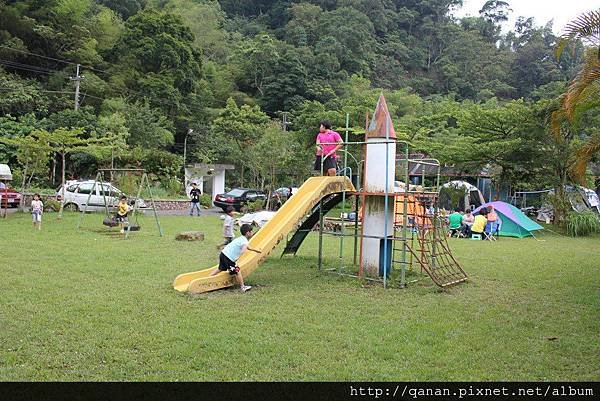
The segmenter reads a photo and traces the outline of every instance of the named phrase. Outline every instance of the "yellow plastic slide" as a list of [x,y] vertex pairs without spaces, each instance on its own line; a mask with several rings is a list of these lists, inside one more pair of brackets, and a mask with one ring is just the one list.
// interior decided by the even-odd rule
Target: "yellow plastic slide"
[[[258,265],[288,233],[294,230],[303,220],[307,214],[322,198],[330,194],[345,191],[355,191],[354,187],[348,177],[314,177],[307,180],[292,197],[288,199],[273,217],[250,239],[249,246],[255,249],[259,249],[262,253],[247,251],[240,258],[237,263],[244,278],[251,274]],[[232,286],[237,284],[236,279],[227,272],[221,272],[213,277],[209,275],[217,266],[206,269],[178,275],[174,281],[173,286],[177,291],[195,294],[211,291]]]

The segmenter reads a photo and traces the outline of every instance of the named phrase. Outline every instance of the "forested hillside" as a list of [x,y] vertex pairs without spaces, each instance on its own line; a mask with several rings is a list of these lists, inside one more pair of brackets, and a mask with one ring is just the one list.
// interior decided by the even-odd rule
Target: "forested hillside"
[[[10,140],[0,143],[0,162],[9,162],[20,175],[26,166],[36,185],[56,186],[59,160],[55,147],[39,154],[22,145],[26,140],[39,141],[63,127],[90,145],[88,150],[80,148],[67,154],[67,176],[91,178],[98,167],[146,167],[163,186],[178,191],[185,144],[186,162],[235,163],[230,183],[263,186],[297,184],[309,174],[313,142],[319,119],[329,118],[340,131],[348,112],[354,133],[364,130],[365,112],[373,110],[378,94],[384,90],[399,135],[414,147],[468,173],[491,163],[495,180],[529,188],[551,185],[557,169],[566,168],[558,162],[573,149],[559,148],[547,133],[548,115],[559,106],[558,97],[581,68],[585,47],[576,40],[557,58],[554,51],[558,39],[550,26],[540,26],[524,15],[509,33],[501,33],[500,24],[508,19],[509,3],[498,0],[487,1],[477,17],[458,19],[453,15],[461,5],[461,0],[257,0],[253,1],[165,0],[0,0],[0,136]],[[600,126],[598,114],[587,111],[573,130],[573,137],[585,140]],[[78,103],[75,98],[75,83],[80,82]],[[291,124],[282,127],[283,114]]]

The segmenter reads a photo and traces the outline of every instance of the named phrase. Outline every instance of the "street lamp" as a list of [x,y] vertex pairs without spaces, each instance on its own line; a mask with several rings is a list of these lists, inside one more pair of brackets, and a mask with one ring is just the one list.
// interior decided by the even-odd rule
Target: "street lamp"
[[194,132],[193,129],[189,128],[184,138],[184,146],[183,157],[184,177],[184,190],[188,191],[187,190],[187,185],[185,172],[186,162],[186,156],[187,140],[188,136]]

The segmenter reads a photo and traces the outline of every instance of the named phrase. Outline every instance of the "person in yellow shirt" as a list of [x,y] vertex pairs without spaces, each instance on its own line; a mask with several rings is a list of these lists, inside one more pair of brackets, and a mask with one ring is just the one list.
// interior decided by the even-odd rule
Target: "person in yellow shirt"
[[471,228],[471,232],[474,234],[478,234],[481,235],[481,239],[484,239],[485,237],[483,233],[485,229],[487,222],[487,217],[488,211],[486,208],[482,208],[479,213],[479,214],[475,216],[473,224]]
[[130,209],[128,204],[127,202],[127,198],[124,194],[120,199],[115,217],[118,223],[119,221],[119,225],[121,229],[119,232],[124,233],[126,223],[128,222],[127,220],[127,216]]

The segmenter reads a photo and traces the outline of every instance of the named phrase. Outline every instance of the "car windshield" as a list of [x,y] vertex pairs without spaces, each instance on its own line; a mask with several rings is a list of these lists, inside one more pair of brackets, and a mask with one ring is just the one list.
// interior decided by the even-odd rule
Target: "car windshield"
[[243,193],[246,191],[239,189],[234,189],[225,194],[228,195],[233,196],[235,197],[243,195]]
[[[116,188],[110,184],[106,183],[98,183],[99,189],[99,193],[102,197],[102,195],[107,196],[118,197],[121,195],[121,191]],[[103,189],[104,191],[101,190]]]

